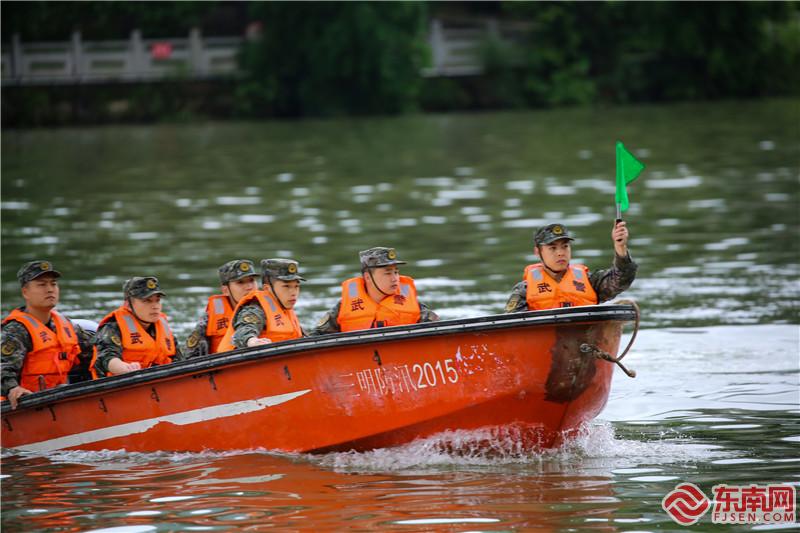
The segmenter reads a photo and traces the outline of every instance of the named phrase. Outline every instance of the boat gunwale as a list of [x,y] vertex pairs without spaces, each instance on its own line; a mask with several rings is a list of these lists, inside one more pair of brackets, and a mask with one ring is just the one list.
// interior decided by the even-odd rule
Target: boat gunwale
[[634,306],[627,304],[606,304],[504,314],[448,320],[316,336],[197,357],[114,376],[71,384],[37,392],[30,397],[23,397],[17,409],[12,410],[8,401],[2,401],[1,416],[20,413],[29,409],[39,409],[58,402],[82,396],[92,396],[149,382],[156,382],[173,377],[214,372],[218,369],[266,358],[291,355],[314,350],[421,338],[453,333],[467,333],[511,328],[523,325],[536,326],[586,322],[631,321],[635,319],[636,313]]

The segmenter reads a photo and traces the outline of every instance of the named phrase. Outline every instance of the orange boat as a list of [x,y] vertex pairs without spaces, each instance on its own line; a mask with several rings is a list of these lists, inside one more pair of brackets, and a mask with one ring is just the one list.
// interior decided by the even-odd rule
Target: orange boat
[[42,452],[64,449],[150,451],[189,451],[263,448],[291,452],[358,451],[397,445],[448,430],[468,430],[489,427],[515,436],[526,447],[549,447],[599,413],[607,401],[614,365],[616,355],[624,323],[637,319],[636,307],[627,304],[578,307],[435,322],[313,337],[206,356],[112,377],[45,390],[22,398],[16,411],[2,402],[2,447]]

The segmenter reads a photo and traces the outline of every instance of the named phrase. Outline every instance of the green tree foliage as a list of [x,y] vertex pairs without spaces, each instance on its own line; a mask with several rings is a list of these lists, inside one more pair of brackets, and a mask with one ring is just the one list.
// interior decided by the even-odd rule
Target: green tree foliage
[[636,38],[625,41],[626,49],[637,48],[644,54],[642,74],[647,80],[645,98],[660,100],[732,97],[753,97],[771,93],[769,78],[791,73],[769,71],[772,44],[766,29],[771,24],[791,21],[792,4],[763,2],[698,2],[681,5],[679,9],[669,3],[655,3],[649,6],[634,4],[627,6],[631,18],[641,25]]
[[250,78],[239,90],[241,111],[247,114],[289,116],[374,113],[394,113],[412,109],[416,104],[421,81],[419,74],[426,54],[425,35],[426,11],[423,3],[321,2],[266,2],[253,4],[251,16],[263,23],[263,32],[260,38],[246,46],[242,62]]
[[[1,24],[5,47],[16,32],[26,41],[68,41],[71,31],[80,30],[85,40],[127,39],[131,31],[139,28],[145,37],[183,37],[195,26],[205,35],[241,35],[254,20],[262,24],[261,38],[249,38],[240,55],[244,77],[222,83],[180,79],[144,86],[122,84],[111,91],[85,84],[79,92],[66,88],[3,87],[4,125],[67,123],[71,120],[149,120],[197,115],[254,117],[397,113],[415,109],[442,110],[575,105],[800,95],[800,2],[251,2],[38,1],[34,2],[3,2]],[[488,35],[483,47],[485,73],[480,76],[421,78],[420,71],[428,60],[427,27],[429,13],[446,21],[499,19],[522,28],[513,42]],[[121,107],[126,111],[108,115],[105,110]]]
[[84,39],[125,39],[133,29],[140,29],[145,36],[160,37],[186,35],[191,27],[200,27],[218,7],[218,2],[185,1],[179,2],[80,1],[75,2],[39,1],[23,2],[4,2],[2,8],[2,33],[5,41],[14,33],[19,33],[22,39],[28,41],[68,40],[73,31],[81,31]]
[[527,3],[507,2],[504,6],[509,17],[529,21],[531,29],[522,45],[522,58],[514,69],[519,93],[532,105],[584,104],[600,100],[623,102],[751,97],[797,93],[800,49],[800,11],[797,3],[751,2],[545,2]]

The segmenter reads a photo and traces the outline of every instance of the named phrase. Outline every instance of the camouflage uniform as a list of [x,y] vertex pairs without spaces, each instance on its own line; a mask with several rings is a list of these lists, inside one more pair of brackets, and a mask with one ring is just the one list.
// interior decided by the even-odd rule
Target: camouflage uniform
[[[113,358],[122,359],[123,348],[121,331],[113,315],[108,321],[98,328],[95,338],[95,345],[97,349],[97,358],[95,364],[95,369],[99,377],[108,375],[108,365]],[[124,298],[127,300],[132,297],[144,299],[154,294],[165,295],[158,284],[157,277],[135,277],[126,281],[123,287]],[[180,346],[176,340],[175,345],[176,354],[172,357],[174,362],[184,358]],[[155,338],[156,332],[154,323],[145,329],[151,337]],[[155,287],[149,287],[147,282],[155,279]]]
[[[590,284],[597,294],[599,304],[612,299],[630,287],[635,278],[638,266],[633,260],[629,252],[624,256],[619,256],[615,253],[613,264],[609,269],[590,272],[589,277]],[[534,239],[535,247],[562,239],[574,240],[568,230],[561,224],[552,224],[537,230]],[[505,307],[505,313],[510,313],[528,311],[527,296],[527,281],[523,280],[515,285]]]
[[[238,348],[247,347],[247,341],[253,337],[259,337],[266,327],[267,318],[259,302],[255,299],[236,310],[232,323],[234,331],[231,342]],[[307,280],[298,274],[299,262],[289,259],[266,259],[261,261],[262,275],[262,284],[271,284],[271,279],[303,282]],[[303,331],[303,337],[307,332]]]
[[[206,336],[209,318],[207,310],[204,310],[202,315],[197,324],[188,337],[186,342],[185,357],[188,358],[205,355],[209,353],[210,339]],[[219,267],[218,272],[221,285],[226,285],[231,282],[248,277],[258,277],[253,262],[249,260],[240,259],[230,261]]]
[[[7,396],[10,390],[18,386],[25,358],[29,352],[33,350],[33,342],[27,329],[15,319],[2,325],[2,347],[0,351],[2,355],[2,365],[0,365],[0,394]],[[91,379],[89,367],[93,353],[93,333],[86,331],[79,326],[72,324],[77,336],[81,351],[78,357],[78,362],[69,373],[69,383]],[[21,286],[44,274],[53,274],[57,277],[61,277],[61,273],[53,269],[52,262],[38,260],[27,263],[18,271],[17,276]],[[46,325],[50,330],[55,331],[55,323],[51,319]],[[25,306],[21,306],[17,308],[25,312]]]
[[[404,261],[398,260],[396,252],[394,248],[379,247],[374,247],[359,253],[362,271],[362,273],[371,268],[408,264]],[[338,317],[342,300],[339,300],[321,319],[309,335],[312,336],[336,333],[340,332],[341,328],[338,322]],[[440,317],[423,303],[418,301],[420,308],[420,316],[419,323],[438,321]]]

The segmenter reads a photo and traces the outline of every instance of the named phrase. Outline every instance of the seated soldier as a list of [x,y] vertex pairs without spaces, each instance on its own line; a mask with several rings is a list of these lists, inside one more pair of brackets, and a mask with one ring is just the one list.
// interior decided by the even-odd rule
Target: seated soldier
[[1,371],[2,395],[8,398],[14,410],[21,396],[63,384],[92,378],[90,371],[93,354],[92,335],[55,310],[60,296],[60,288],[58,283],[61,273],[54,269],[51,262],[38,260],[27,263],[20,268],[17,275],[25,305],[15,308],[2,322],[2,367]]
[[233,316],[233,310],[244,296],[250,292],[257,289],[257,279],[259,275],[255,269],[252,261],[239,259],[227,262],[218,269],[220,284],[221,294],[209,296],[205,312],[187,340],[185,354],[186,358],[218,352],[220,344],[227,330]]
[[611,269],[589,272],[587,267],[581,264],[571,264],[571,241],[575,240],[563,224],[550,224],[538,229],[534,236],[534,252],[542,262],[526,266],[524,273],[524,280],[515,285],[505,308],[505,313],[597,304],[611,299],[630,287],[635,277],[638,266],[632,259],[627,248],[628,233],[624,220],[616,224],[611,234],[614,243],[615,257]]
[[166,294],[160,289],[157,277],[133,277],[123,284],[124,304],[104,317],[99,324],[95,340],[97,350],[96,371],[100,376],[121,374],[182,359],[182,353],[176,343],[166,315],[162,313],[161,297]]
[[407,263],[398,259],[394,248],[374,247],[359,253],[362,275],[342,282],[342,295],[339,301],[321,320],[311,335],[315,335],[435,321],[439,319],[438,315],[418,300],[415,285],[412,278],[400,275],[398,266]]
[[300,293],[300,283],[306,281],[298,272],[298,262],[290,259],[267,259],[261,261],[262,273],[262,290],[254,291],[243,297],[234,311],[233,321],[219,347],[219,351],[224,351],[295,339],[303,337],[304,333],[293,309]]

